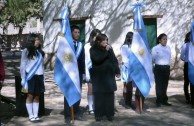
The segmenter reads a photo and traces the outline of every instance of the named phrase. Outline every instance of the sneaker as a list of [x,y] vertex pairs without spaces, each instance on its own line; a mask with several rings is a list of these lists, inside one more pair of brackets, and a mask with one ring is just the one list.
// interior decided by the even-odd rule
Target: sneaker
[[36,122],[37,121],[40,121],[40,118],[39,117],[35,117]]
[[89,115],[94,115],[94,111],[92,110],[90,110],[89,113]]
[[34,117],[30,118],[29,119],[30,122],[35,122],[36,121]]
[[172,106],[173,105],[167,102],[163,102],[162,105],[168,106]]

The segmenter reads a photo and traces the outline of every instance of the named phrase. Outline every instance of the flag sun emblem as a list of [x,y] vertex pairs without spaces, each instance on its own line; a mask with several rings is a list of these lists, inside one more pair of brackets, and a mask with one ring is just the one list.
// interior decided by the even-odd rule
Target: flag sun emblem
[[65,63],[66,62],[72,62],[72,55],[70,53],[66,53],[64,56]]
[[139,53],[140,55],[144,55],[145,51],[144,49],[139,49]]

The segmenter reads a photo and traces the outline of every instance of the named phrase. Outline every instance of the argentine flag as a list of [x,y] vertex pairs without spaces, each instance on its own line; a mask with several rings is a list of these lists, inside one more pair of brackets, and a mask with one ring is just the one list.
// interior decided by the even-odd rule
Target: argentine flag
[[145,97],[148,96],[151,87],[154,83],[154,76],[152,68],[152,60],[151,53],[148,42],[146,34],[146,32],[144,24],[140,10],[143,6],[144,8],[144,4],[140,3],[135,3],[137,4],[130,5],[133,7],[134,11],[134,31],[133,38],[131,46],[131,51],[129,55],[129,73],[132,79],[133,80],[143,96]]
[[62,18],[62,28],[61,32],[64,33],[61,37],[60,34],[57,39],[57,40],[59,44],[57,51],[55,63],[54,68],[54,79],[64,95],[68,102],[69,106],[71,106],[75,103],[81,99],[80,86],[79,76],[78,69],[77,60],[75,54],[75,53],[72,36],[70,28],[69,17],[68,9],[66,6],[65,8],[62,13],[61,12],[60,18]]
[[194,22],[192,22],[191,31],[191,39],[189,44],[189,48],[188,63],[188,76],[189,80],[193,86],[194,84]]

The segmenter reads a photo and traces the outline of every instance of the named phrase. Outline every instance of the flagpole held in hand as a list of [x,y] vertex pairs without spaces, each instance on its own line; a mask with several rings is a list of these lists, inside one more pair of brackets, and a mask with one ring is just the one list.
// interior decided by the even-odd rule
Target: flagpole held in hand
[[71,112],[72,122],[74,124],[75,119],[73,106],[69,107],[71,108]]
[[140,113],[141,115],[142,111],[142,106],[143,108],[142,103],[142,95],[140,95],[140,100],[139,98],[140,102],[140,107],[139,105],[140,109],[139,107]]

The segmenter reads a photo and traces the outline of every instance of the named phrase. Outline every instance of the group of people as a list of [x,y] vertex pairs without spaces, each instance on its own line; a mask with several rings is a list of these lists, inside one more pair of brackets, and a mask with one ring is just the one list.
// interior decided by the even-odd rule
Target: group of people
[[[99,30],[97,29],[92,30],[90,34],[89,39],[85,45],[79,41],[80,33],[80,27],[73,25],[71,29],[75,52],[77,57],[78,67],[80,82],[80,88],[82,88],[83,77],[87,83],[88,87],[87,97],[88,101],[88,113],[95,116],[96,121],[101,121],[104,115],[109,121],[113,120],[115,108],[114,103],[114,93],[117,89],[115,77],[120,77],[124,84],[123,93],[125,104],[129,106],[136,111],[139,112],[140,104],[140,96],[142,99],[143,104],[144,102],[144,98],[138,88],[136,86],[135,99],[135,106],[132,102],[133,87],[135,87],[135,84],[128,71],[129,54],[133,38],[133,32],[128,32],[126,36],[125,40],[121,48],[122,65],[120,70],[118,61],[111,46],[108,42],[108,37]],[[35,34],[30,34],[28,40],[28,44],[27,48],[23,50],[21,58],[21,62],[20,71],[21,72],[22,84],[28,83],[28,90],[26,102],[26,106],[30,121],[36,121],[40,120],[38,115],[39,103],[39,95],[45,91],[44,82],[44,67],[43,63],[44,53],[42,50],[39,36]],[[156,104],[158,108],[162,105],[170,106],[172,105],[168,102],[167,91],[168,83],[170,74],[170,70],[171,52],[170,48],[167,44],[167,34],[160,34],[157,39],[157,45],[153,47],[151,52],[154,65],[154,71],[156,87]],[[65,120],[68,124],[71,120],[71,111],[70,107],[67,102],[66,98],[64,96],[64,108]],[[73,105],[75,115],[75,119],[82,120],[82,115],[80,109],[80,100]],[[185,95],[188,103],[192,102],[192,95],[190,99],[190,97],[187,92],[188,83],[186,73],[185,76]],[[184,58],[182,59],[186,62]],[[186,64],[185,67],[186,70]]]

